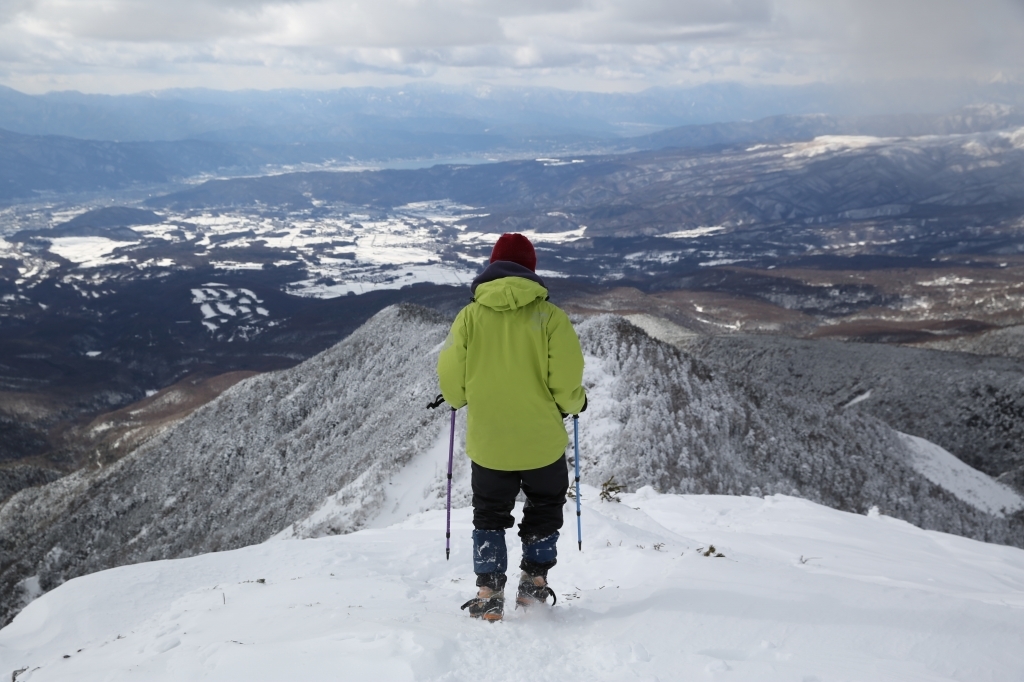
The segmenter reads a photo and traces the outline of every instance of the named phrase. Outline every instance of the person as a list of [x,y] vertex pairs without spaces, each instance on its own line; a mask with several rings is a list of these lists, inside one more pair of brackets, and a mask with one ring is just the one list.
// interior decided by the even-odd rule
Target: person
[[566,313],[548,301],[548,290],[536,271],[536,252],[529,239],[520,234],[503,234],[494,245],[488,266],[472,283],[473,301],[459,312],[440,353],[437,368],[443,398],[454,410],[468,405],[466,452],[471,461],[473,516],[473,561],[478,593],[461,607],[474,617],[496,622],[503,617],[507,562],[505,530],[515,525],[512,513],[519,490],[527,496],[519,529],[523,552],[516,605],[526,607],[557,600],[547,581],[547,573],[556,563],[556,547],[568,486],[568,469],[565,453],[568,437],[563,418],[586,409],[587,400],[582,381],[584,362],[580,342]]

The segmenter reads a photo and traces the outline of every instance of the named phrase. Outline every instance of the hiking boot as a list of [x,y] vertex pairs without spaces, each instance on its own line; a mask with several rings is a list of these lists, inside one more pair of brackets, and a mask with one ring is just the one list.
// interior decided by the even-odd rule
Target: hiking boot
[[468,609],[471,617],[493,622],[501,620],[503,616],[504,592],[495,590],[487,586],[481,586],[476,597],[471,599],[461,606],[462,611]]
[[516,606],[526,608],[539,604],[544,604],[549,595],[552,599],[552,606],[557,602],[557,598],[555,594],[548,585],[545,576],[541,575],[532,575],[523,570],[521,575],[516,598]]

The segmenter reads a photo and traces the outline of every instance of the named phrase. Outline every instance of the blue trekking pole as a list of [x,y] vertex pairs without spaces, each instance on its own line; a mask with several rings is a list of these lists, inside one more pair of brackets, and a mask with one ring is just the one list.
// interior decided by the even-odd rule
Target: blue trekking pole
[[578,431],[578,415],[573,415],[574,429],[575,456],[574,461],[575,465],[576,505],[578,540],[578,550],[582,552],[581,510],[580,472],[579,438]]
[[[451,496],[454,445],[456,414],[456,408],[452,408],[450,419],[450,432],[447,477],[446,529],[446,560],[450,560]],[[428,403],[427,408],[434,409],[440,406],[444,401],[443,394],[439,394],[433,402]]]

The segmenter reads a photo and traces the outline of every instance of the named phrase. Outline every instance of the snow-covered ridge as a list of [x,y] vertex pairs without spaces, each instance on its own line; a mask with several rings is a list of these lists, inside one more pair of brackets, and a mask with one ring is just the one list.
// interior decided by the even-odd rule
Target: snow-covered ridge
[[[848,514],[780,494],[769,498],[659,495],[649,488],[623,496],[621,504],[596,502],[596,490],[584,485],[584,552],[576,552],[573,533],[567,530],[551,580],[560,600],[553,609],[536,612],[510,611],[499,625],[470,620],[458,607],[474,591],[470,557],[471,510],[454,511],[452,561],[444,561],[444,513],[424,512],[390,527],[313,540],[276,542],[184,559],[125,566],[72,580],[34,602],[0,633],[0,675],[19,669],[18,682],[212,679],[258,681],[351,679],[356,680],[535,681],[651,679],[830,680],[1010,680],[1024,677],[1018,634],[1024,629],[1024,551],[923,530],[889,517]],[[510,564],[518,563],[517,543],[511,543]]]
[[[17,549],[20,562],[0,565],[0,606],[9,617],[22,606],[29,585],[48,590],[73,577],[118,565],[238,548],[276,536],[313,537],[352,532],[409,513],[443,508],[444,468],[422,458],[427,452],[441,453],[447,414],[424,409],[436,392],[435,356],[450,321],[424,308],[387,308],[337,346],[290,370],[262,375],[242,382],[112,466],[99,471],[83,470],[47,486],[23,490],[0,507],[0,542]],[[924,478],[909,465],[905,443],[878,419],[794,397],[777,396],[769,387],[737,388],[695,358],[651,338],[624,319],[606,316],[588,319],[577,326],[588,362],[584,380],[593,399],[581,422],[583,481],[596,486],[611,477],[632,490],[648,485],[669,493],[796,495],[842,509],[864,512],[872,507],[920,525],[1013,544],[1024,544],[1017,530],[1006,521],[981,512]],[[461,431],[456,459],[455,504],[469,504]],[[415,482],[415,494],[404,493]]]
[[325,499],[358,479],[359,485],[347,488],[366,509],[355,516],[356,525],[378,511],[384,480],[433,440],[432,425],[441,419],[423,408],[426,397],[436,392],[430,353],[444,338],[447,324],[437,315],[423,309],[390,308],[335,347],[289,371],[265,374],[242,382],[112,466],[96,471],[87,468],[59,480],[56,485],[23,490],[0,507],[0,537],[7,547],[17,548],[23,562],[0,564],[0,608],[8,614],[20,607],[22,581],[36,574],[44,591],[71,577],[120,564],[182,556],[237,547],[261,541],[311,513]]

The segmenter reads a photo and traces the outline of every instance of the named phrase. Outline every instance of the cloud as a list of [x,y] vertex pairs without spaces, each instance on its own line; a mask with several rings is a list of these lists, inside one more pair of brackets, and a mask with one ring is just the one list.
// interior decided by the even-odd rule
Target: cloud
[[888,79],[912,77],[943,79],[975,78],[985,80],[1001,74],[1020,78],[1024,73],[1024,2],[1017,0],[837,0],[826,2],[814,0],[780,0],[780,8],[789,23],[789,33],[803,49],[831,55],[838,68],[855,77]]
[[226,73],[237,86],[256,87],[282,82],[341,84],[345,78],[443,78],[456,81],[541,82],[633,89],[647,85],[733,80],[760,84],[853,80],[934,79],[1024,81],[1024,0],[607,0],[178,0],[174,3],[149,0],[0,0],[0,79],[36,92],[54,83],[120,83],[125,90],[140,82],[221,87]]
[[12,18],[29,10],[33,4],[33,0],[5,0],[0,3],[0,24],[7,22]]

